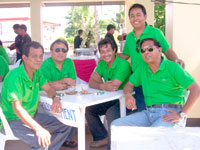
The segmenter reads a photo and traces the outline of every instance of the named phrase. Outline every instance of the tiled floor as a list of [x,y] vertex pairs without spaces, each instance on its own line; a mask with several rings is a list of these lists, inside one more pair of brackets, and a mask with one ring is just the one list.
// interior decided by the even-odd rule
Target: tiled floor
[[[6,144],[5,150],[29,150],[29,146],[21,141],[7,141]],[[98,148],[90,148],[89,144],[92,140],[92,137],[88,130],[86,130],[86,150],[107,150],[107,147],[105,146]],[[77,150],[77,148],[65,148],[63,147],[59,150]],[[77,137],[74,138],[77,139]]]

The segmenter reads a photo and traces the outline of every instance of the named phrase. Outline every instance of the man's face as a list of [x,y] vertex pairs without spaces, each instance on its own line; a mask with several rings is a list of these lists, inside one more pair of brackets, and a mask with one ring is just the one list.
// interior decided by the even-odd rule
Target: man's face
[[114,28],[113,28],[108,31],[112,34],[114,34],[115,30]]
[[161,53],[162,55],[161,49],[162,48],[160,48],[156,46],[155,46],[153,41],[149,40],[150,41],[145,41],[142,45],[141,50],[142,56],[145,62],[149,64],[152,63],[154,63],[161,59]]
[[131,9],[129,18],[130,20],[130,22],[133,28],[139,28],[145,25],[146,17],[142,11],[142,9],[138,8],[135,8]]
[[39,69],[42,63],[43,59],[43,53],[42,48],[36,48],[30,47],[29,55],[27,56],[23,55],[22,57],[25,65],[29,68],[33,70],[35,70]]
[[55,62],[62,62],[66,59],[67,55],[67,51],[68,51],[67,47],[62,43],[55,43],[53,46],[51,52],[50,50],[52,58]]
[[100,55],[103,60],[107,63],[111,63],[115,58],[115,51],[112,49],[111,44],[105,44],[104,46],[103,44],[101,48],[100,46]]
[[14,31],[16,34],[19,34],[19,28],[15,28]]

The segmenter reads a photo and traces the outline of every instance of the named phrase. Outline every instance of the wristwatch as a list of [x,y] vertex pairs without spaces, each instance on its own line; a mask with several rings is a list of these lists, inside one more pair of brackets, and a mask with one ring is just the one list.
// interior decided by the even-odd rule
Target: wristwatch
[[57,97],[60,98],[60,96],[59,95],[55,95],[51,98],[53,99]]
[[181,111],[180,110],[179,114],[181,117],[182,118],[186,118],[187,116],[187,114]]

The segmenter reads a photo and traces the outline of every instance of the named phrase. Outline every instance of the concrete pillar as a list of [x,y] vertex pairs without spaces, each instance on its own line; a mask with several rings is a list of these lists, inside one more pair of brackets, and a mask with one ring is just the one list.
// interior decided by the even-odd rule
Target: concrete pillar
[[147,11],[147,20],[148,24],[153,25],[154,25],[154,2],[151,2],[151,0],[125,0],[125,16],[126,20],[125,18],[126,22],[126,33],[128,33],[132,31],[133,29],[133,28],[130,23],[128,13],[129,9],[134,3],[138,3],[144,5]]
[[[200,40],[199,36],[200,34],[200,28],[199,30],[200,24],[199,16],[200,12],[200,5],[183,4],[179,4],[171,3],[166,5],[166,36],[172,47],[181,59],[183,59],[186,65],[186,70],[194,77],[196,81],[200,84],[200,50],[199,46]],[[200,114],[200,108],[199,110],[200,101],[198,101],[198,103],[192,111],[189,116],[189,117],[194,118],[199,118]],[[182,2],[190,3],[195,2],[200,4],[200,2],[199,1],[191,0],[190,1],[186,0],[182,0]]]
[[42,4],[41,0],[30,0],[30,8],[31,24],[31,36],[32,40],[39,42],[42,44],[42,18],[41,14]]

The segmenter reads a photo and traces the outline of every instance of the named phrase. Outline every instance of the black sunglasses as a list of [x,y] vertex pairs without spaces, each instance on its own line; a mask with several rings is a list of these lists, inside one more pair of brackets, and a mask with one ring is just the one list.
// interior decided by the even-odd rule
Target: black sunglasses
[[138,54],[140,50],[140,39],[138,39],[136,43],[136,50]]
[[147,51],[152,52],[153,51],[153,47],[151,46],[145,48],[141,48],[141,53],[145,53]]
[[63,51],[61,52],[65,53],[69,50],[62,48],[57,48],[56,47],[55,52],[59,53],[57,52]]

